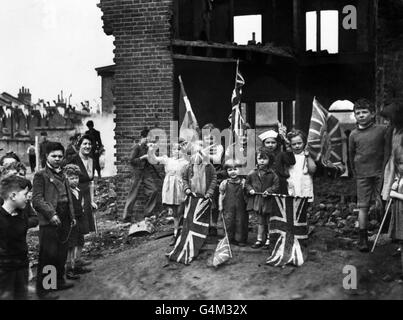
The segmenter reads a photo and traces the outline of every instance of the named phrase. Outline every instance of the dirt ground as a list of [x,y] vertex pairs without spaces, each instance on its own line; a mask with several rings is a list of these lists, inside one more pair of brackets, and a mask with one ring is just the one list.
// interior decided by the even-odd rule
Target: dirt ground
[[[334,227],[320,223],[311,228],[309,239],[305,245],[306,261],[301,267],[292,267],[278,268],[265,265],[268,251],[232,246],[233,254],[232,260],[216,269],[210,265],[217,238],[210,238],[198,257],[188,266],[168,261],[165,255],[171,248],[168,244],[171,236],[165,236],[173,229],[169,219],[162,217],[157,224],[157,232],[149,236],[134,238],[127,237],[128,226],[117,222],[110,213],[101,214],[99,223],[100,235],[87,238],[85,256],[93,261],[93,272],[81,276],[74,288],[58,293],[61,299],[148,299],[177,299],[181,300],[192,299],[315,299],[403,299],[403,282],[399,279],[400,271],[400,256],[396,255],[396,245],[389,242],[377,247],[374,253],[359,253],[355,247],[356,235],[347,236]],[[358,285],[357,289],[347,290],[343,288],[343,269],[347,264],[357,268]],[[251,225],[249,239],[251,245],[255,239],[255,226]],[[33,256],[35,251],[35,245],[31,241],[30,246]],[[31,239],[35,239],[35,230],[29,234]],[[106,207],[114,206],[106,202]]]

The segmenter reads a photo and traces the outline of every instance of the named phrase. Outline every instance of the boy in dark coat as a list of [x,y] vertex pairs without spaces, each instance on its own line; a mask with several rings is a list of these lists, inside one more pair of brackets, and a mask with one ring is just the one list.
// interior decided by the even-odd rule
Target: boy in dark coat
[[70,230],[75,223],[73,203],[69,185],[62,172],[61,165],[64,155],[64,148],[59,142],[49,142],[46,151],[46,167],[35,174],[33,181],[33,206],[38,214],[40,227],[39,234],[39,252],[37,274],[37,294],[39,298],[44,299],[57,298],[49,295],[51,288],[44,287],[44,277],[47,273],[47,266],[52,266],[56,269],[57,275],[57,279],[56,290],[62,290],[70,288],[74,285],[65,281],[65,265],[67,258],[68,246],[67,244]]

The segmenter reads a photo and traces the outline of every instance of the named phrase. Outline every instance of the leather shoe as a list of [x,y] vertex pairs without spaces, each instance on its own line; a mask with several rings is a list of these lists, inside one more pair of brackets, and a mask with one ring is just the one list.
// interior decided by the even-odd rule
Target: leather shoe
[[81,259],[79,261],[78,259],[75,263],[75,266],[82,267],[87,266],[92,264],[92,262],[87,260]]
[[69,280],[79,280],[80,278],[80,276],[76,274],[75,274],[74,270],[68,270],[66,273],[66,278]]
[[263,245],[264,244],[260,241],[256,241],[256,243],[251,246],[251,248],[256,249],[261,248]]
[[81,267],[75,267],[74,272],[76,275],[79,274],[85,274],[91,272],[92,270],[91,268]]

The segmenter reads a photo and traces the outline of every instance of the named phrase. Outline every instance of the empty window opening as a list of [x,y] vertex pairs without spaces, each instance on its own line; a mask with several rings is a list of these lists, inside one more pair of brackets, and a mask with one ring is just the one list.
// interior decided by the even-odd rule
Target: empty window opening
[[[334,54],[339,52],[339,12],[336,10],[326,10],[322,11],[312,11],[306,12],[306,49],[307,51],[311,50],[315,52],[319,50],[327,50],[330,54]],[[318,25],[318,18],[320,21],[320,25]]]
[[306,12],[306,49],[307,51],[311,50],[315,52],[317,51],[317,13],[314,11],[309,11],[311,12]]
[[[234,16],[234,42],[240,45],[247,45],[249,41],[254,41],[257,43],[262,42],[262,15],[245,15],[241,16]],[[253,37],[253,32],[254,34],[254,40]]]
[[337,10],[329,10],[320,12],[321,16],[321,50],[327,50],[331,54],[338,53],[339,45],[339,14]]

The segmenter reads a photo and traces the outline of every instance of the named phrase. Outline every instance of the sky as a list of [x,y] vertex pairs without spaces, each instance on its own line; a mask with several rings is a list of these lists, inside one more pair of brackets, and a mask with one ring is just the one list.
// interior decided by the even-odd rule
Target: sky
[[57,96],[62,89],[65,98],[72,94],[71,101],[72,105],[88,99],[91,103],[100,102],[101,92],[101,80],[94,69],[98,67],[113,64],[113,37],[107,35],[103,32],[102,11],[96,6],[100,0],[1,0],[2,8],[0,12],[0,37],[2,44],[0,54],[0,93],[5,91],[16,96],[20,87],[29,88],[32,95],[33,102],[37,102],[39,98],[49,101],[57,100]]

